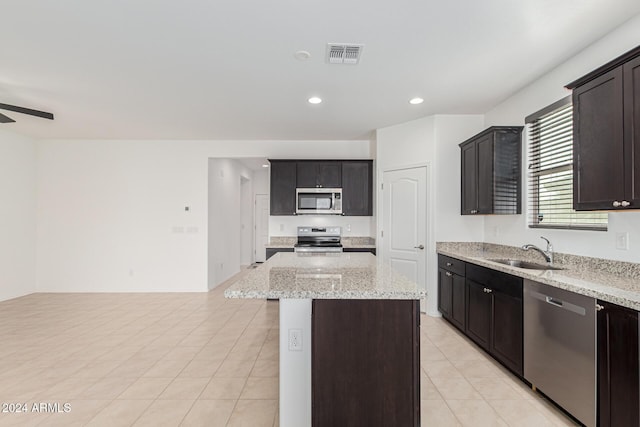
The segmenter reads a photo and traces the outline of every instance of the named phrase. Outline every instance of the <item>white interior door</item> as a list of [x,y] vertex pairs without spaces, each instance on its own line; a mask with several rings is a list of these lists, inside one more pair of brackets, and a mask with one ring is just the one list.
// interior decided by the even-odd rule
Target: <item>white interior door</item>
[[410,168],[383,172],[383,194],[382,231],[383,259],[398,271],[417,283],[421,289],[425,289],[426,269],[427,226],[427,171],[426,167]]
[[264,262],[266,259],[266,251],[265,247],[268,242],[269,207],[269,195],[265,194],[255,194],[255,207],[254,224],[255,230],[254,234],[255,238],[254,244],[255,262]]

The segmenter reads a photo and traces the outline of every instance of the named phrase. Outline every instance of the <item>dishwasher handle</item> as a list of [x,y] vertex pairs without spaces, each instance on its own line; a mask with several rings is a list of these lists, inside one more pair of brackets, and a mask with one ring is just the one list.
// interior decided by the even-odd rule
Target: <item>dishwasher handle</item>
[[529,293],[531,297],[548,304],[561,309],[569,311],[582,316],[586,316],[587,308],[565,301],[531,290]]
[[563,307],[563,301],[556,299],[553,298],[549,296],[546,296],[545,301],[546,299],[546,302],[552,305],[554,305],[558,307]]

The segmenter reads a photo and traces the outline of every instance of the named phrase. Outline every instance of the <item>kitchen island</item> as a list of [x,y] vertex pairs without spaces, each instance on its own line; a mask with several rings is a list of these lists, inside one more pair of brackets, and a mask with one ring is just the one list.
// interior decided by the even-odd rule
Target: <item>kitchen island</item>
[[261,266],[250,272],[224,292],[227,298],[271,298],[280,300],[280,423],[281,427],[328,426],[420,426],[419,365],[419,299],[426,297],[426,292],[370,253],[342,253],[321,255],[293,253],[278,253]]

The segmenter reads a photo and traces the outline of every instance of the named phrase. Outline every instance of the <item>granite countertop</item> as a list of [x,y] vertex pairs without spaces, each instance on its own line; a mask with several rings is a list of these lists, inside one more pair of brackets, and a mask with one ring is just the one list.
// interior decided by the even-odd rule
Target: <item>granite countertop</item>
[[336,253],[323,255],[279,252],[262,265],[248,273],[228,288],[224,293],[227,298],[276,298],[321,299],[417,299],[426,298],[426,291],[419,290],[416,283],[410,280],[370,253]]
[[437,243],[438,253],[520,277],[609,302],[640,311],[640,264],[607,260],[563,254],[555,254],[555,261],[554,266],[563,270],[533,270],[514,267],[490,261],[489,259],[507,258],[512,259],[519,259],[545,264],[540,254],[523,251],[519,248],[493,244],[450,242]]

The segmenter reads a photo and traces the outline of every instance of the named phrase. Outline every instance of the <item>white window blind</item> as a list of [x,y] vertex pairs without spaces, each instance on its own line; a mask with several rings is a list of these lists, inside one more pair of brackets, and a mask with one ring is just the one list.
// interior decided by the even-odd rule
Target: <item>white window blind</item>
[[602,230],[607,230],[608,215],[606,212],[576,212],[573,208],[573,110],[568,97],[528,117],[526,121],[529,125],[529,227]]

